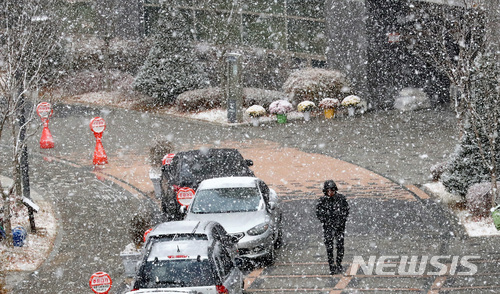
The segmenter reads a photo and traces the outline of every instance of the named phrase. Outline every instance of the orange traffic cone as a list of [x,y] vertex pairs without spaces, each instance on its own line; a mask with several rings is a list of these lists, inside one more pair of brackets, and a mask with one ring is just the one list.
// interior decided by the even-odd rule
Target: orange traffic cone
[[48,127],[48,119],[45,119],[43,123],[44,124],[40,141],[40,147],[41,149],[45,149],[54,148],[54,143],[53,138],[50,131]]
[[101,139],[102,139],[102,133],[94,133],[94,134],[96,138],[96,147],[94,153],[93,160],[93,164],[96,165],[108,164],[107,156],[104,149]]

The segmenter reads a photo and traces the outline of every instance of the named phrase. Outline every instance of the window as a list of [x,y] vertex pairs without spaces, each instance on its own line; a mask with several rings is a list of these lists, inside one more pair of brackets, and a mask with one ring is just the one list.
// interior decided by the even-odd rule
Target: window
[[224,188],[214,189],[198,190],[191,207],[191,213],[215,213],[238,212],[256,211],[258,210],[261,198],[256,187],[239,187],[237,188]]

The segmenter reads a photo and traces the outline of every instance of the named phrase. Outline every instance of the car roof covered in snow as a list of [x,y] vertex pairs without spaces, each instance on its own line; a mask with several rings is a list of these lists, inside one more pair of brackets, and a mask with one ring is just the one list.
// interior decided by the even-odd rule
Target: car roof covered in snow
[[148,237],[161,236],[161,235],[194,234],[203,234],[207,235],[215,223],[211,221],[173,221],[169,222],[165,222],[158,225],[149,233]]
[[169,260],[176,261],[174,260],[197,259],[204,259],[208,258],[208,251],[209,245],[207,240],[181,240],[177,241],[173,240],[169,240],[161,241],[161,239],[152,244],[150,253],[147,258],[148,261],[152,261],[158,258],[158,260]]
[[200,183],[198,190],[208,189],[223,188],[247,187],[256,187],[256,181],[259,179],[255,177],[222,177],[218,178],[214,178],[205,180]]

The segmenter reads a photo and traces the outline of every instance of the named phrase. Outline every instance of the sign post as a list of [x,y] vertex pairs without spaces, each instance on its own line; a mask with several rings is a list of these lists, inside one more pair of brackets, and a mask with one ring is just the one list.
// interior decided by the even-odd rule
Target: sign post
[[242,114],[241,110],[243,98],[243,90],[241,82],[242,68],[242,58],[240,54],[236,53],[228,53],[226,57],[227,77],[226,89],[227,111],[227,118],[229,123],[237,123],[242,121]]
[[96,139],[96,145],[93,158],[93,163],[94,165],[98,165],[107,164],[108,162],[106,153],[102,144],[102,138],[103,132],[106,128],[106,124],[104,120],[100,117],[94,117],[90,122],[90,128],[92,132],[93,132]]
[[96,272],[90,277],[89,284],[92,291],[97,294],[107,294],[111,288],[112,282],[111,278],[107,273],[103,272]]
[[40,148],[43,149],[47,149],[52,148],[54,147],[54,143],[53,138],[48,127],[49,118],[51,117],[53,113],[53,109],[51,108],[51,104],[47,102],[42,102],[38,104],[36,109],[37,113],[40,117],[43,123],[43,127],[42,134],[40,141]]

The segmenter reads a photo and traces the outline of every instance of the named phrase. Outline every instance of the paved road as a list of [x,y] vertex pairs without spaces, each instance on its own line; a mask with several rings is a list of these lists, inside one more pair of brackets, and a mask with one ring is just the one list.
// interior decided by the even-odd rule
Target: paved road
[[[255,160],[256,173],[280,192],[285,208],[285,246],[279,251],[276,266],[250,272],[247,280],[248,292],[263,293],[335,293],[376,292],[427,293],[468,292],[483,293],[500,291],[498,238],[468,238],[462,234],[457,222],[416,187],[429,181],[429,167],[445,159],[456,143],[453,113],[446,110],[432,110],[401,114],[394,112],[370,113],[360,117],[329,120],[315,119],[307,123],[296,121],[281,126],[273,122],[258,127],[231,126],[115,109],[91,109],[84,106],[57,106],[50,127],[57,146],[52,150],[37,151],[38,138],[31,139],[33,153],[30,158],[32,183],[56,208],[61,225],[54,251],[50,258],[37,272],[24,276],[17,293],[89,293],[88,280],[93,272],[103,270],[112,275],[115,286],[123,283],[123,268],[118,254],[129,241],[126,233],[131,214],[156,208],[155,202],[149,197],[146,154],[156,136],[161,135],[173,141],[178,148],[205,146],[238,146],[244,155]],[[350,273],[354,256],[362,256],[366,261],[371,256],[453,256],[476,255],[474,262],[479,268],[479,274],[474,276],[440,275],[369,275],[359,269],[356,275],[329,276],[319,227],[312,214],[312,208],[320,190],[319,186],[326,177],[338,180],[353,209],[347,226],[345,266]],[[108,127],[102,140],[111,163],[96,173],[91,165],[95,141],[89,130],[88,121],[95,116],[105,117]],[[2,148],[1,165],[6,165],[6,152]],[[111,293],[119,293],[117,286]]]

